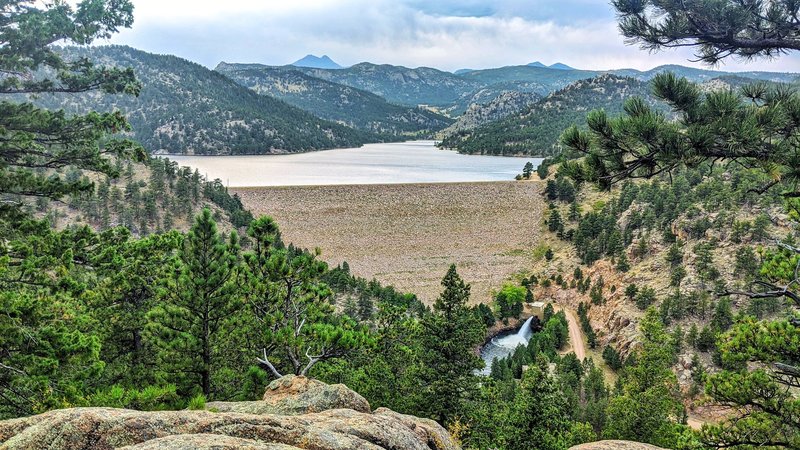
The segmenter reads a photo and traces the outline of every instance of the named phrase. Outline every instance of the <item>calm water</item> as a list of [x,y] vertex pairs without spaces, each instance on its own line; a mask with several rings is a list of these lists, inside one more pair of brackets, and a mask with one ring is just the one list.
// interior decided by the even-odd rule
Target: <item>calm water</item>
[[526,158],[461,155],[455,152],[436,149],[433,141],[415,141],[405,143],[371,144],[355,149],[343,149],[287,155],[245,156],[168,156],[182,165],[196,168],[210,179],[219,179],[231,187],[310,185],[380,184],[494,181],[511,180],[521,172],[526,162],[531,161],[535,167],[541,163],[542,159]]

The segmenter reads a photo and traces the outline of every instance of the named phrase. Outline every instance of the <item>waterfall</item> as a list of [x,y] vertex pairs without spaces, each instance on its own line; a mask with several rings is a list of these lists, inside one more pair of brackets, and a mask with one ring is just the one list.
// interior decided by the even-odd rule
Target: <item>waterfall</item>
[[530,326],[534,316],[531,316],[522,326],[522,328],[518,331],[517,336],[524,340],[524,342],[527,342],[528,338],[530,337],[532,333],[531,328],[531,326]]
[[526,345],[532,334],[531,326],[530,325],[533,319],[532,315],[522,326],[517,333],[494,338],[491,343],[499,347],[503,347],[509,349],[514,349],[520,345]]
[[531,327],[533,317],[528,319],[516,333],[508,334],[503,334],[494,338],[486,345],[481,349],[481,356],[484,360],[487,366],[480,373],[484,375],[489,375],[492,361],[494,358],[501,359],[505,358],[512,354],[518,346],[527,345],[533,333]]

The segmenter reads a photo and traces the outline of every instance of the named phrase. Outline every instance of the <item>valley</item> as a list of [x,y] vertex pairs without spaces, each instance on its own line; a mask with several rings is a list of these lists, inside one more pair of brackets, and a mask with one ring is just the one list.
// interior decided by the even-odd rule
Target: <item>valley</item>
[[[619,0],[599,7],[565,0],[550,12],[541,4],[498,8],[445,2],[354,2],[346,8],[320,9],[321,2],[247,2],[247,7],[190,1],[193,13],[162,4],[141,15],[147,26],[133,30],[133,13],[147,7],[145,0],[87,0],[44,2],[9,0],[0,11],[0,448],[69,450],[267,448],[435,450],[703,450],[800,449],[800,80],[790,53],[800,49],[800,2]],[[682,67],[659,50],[692,46],[700,64]],[[612,38],[653,51],[639,59],[626,56]],[[740,72],[713,71],[733,56]],[[293,31],[273,35],[276,16]],[[336,29],[307,20],[318,13]],[[183,34],[187,28],[203,30],[202,40]],[[281,65],[308,51],[324,52]]]

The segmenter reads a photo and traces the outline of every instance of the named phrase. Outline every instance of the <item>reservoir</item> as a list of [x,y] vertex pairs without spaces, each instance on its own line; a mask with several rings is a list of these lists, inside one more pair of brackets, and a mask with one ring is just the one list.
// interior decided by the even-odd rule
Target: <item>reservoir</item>
[[197,169],[210,180],[219,179],[229,187],[305,186],[476,182],[509,181],[522,172],[524,166],[529,160],[536,168],[542,162],[541,158],[461,155],[453,151],[437,149],[434,141],[415,141],[402,143],[369,144],[360,148],[342,149],[286,155],[232,156],[167,156],[182,165]]

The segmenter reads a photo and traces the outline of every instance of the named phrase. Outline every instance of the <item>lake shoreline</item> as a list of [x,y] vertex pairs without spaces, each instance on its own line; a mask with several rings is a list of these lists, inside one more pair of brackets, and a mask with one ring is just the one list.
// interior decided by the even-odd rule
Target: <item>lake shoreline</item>
[[412,141],[403,143],[371,144],[358,148],[336,149],[304,153],[259,155],[209,156],[172,156],[171,160],[182,166],[194,167],[209,180],[220,179],[226,186],[235,188],[289,186],[377,185],[392,184],[419,184],[510,181],[520,174],[528,161],[536,165],[541,164],[541,158],[468,155],[436,148],[435,141]]

